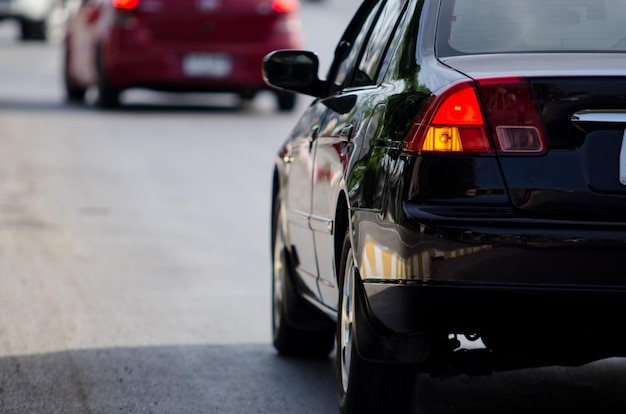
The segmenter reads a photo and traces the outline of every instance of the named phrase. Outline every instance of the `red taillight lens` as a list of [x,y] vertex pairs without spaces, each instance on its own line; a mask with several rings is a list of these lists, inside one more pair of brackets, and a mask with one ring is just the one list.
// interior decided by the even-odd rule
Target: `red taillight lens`
[[404,144],[404,150],[416,152],[442,152],[493,153],[486,123],[497,144],[497,150],[504,154],[539,154],[546,150],[546,142],[539,114],[528,82],[522,78],[500,78],[494,79],[478,80],[478,91],[472,82],[457,84],[432,100],[421,113]]
[[125,9],[134,9],[138,7],[140,0],[112,0],[114,8]]
[[299,5],[297,0],[274,0],[272,4],[272,10],[275,12],[282,13],[293,12],[297,10]]
[[502,79],[479,80],[479,92],[486,116],[491,126],[491,131],[497,142],[498,150],[504,153],[522,153],[531,154],[542,153],[546,148],[544,132],[539,113],[528,81],[522,78],[506,78]]
[[419,152],[492,152],[476,92],[471,82],[466,82],[452,87],[430,102],[420,115],[418,121],[413,127],[404,145],[404,150]]

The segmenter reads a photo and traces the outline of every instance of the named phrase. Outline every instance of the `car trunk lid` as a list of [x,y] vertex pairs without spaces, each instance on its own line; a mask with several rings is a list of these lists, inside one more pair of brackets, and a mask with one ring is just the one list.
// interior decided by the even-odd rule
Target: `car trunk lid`
[[225,41],[231,43],[261,41],[271,34],[276,21],[280,14],[273,10],[271,1],[249,0],[141,0],[136,11],[141,18],[143,25],[150,28],[153,39],[169,42],[202,42],[217,43]]
[[525,77],[529,82],[545,132],[547,150],[539,155],[497,155],[511,202],[520,211],[527,214],[555,218],[587,217],[594,220],[601,219],[611,220],[626,217],[626,56],[619,54],[521,54],[517,55],[488,55],[445,58],[442,62],[475,80],[506,77]]

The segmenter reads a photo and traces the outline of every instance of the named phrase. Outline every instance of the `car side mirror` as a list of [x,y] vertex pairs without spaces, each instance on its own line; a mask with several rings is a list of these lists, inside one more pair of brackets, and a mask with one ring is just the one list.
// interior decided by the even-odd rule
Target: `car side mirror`
[[263,61],[263,76],[266,83],[275,87],[316,97],[320,97],[323,83],[318,77],[319,63],[319,59],[315,53],[309,51],[293,50],[279,50],[266,55]]

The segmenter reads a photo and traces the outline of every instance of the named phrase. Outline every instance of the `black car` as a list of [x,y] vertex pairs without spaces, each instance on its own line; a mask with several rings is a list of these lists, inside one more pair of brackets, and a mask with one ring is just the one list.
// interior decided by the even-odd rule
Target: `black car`
[[619,0],[529,0],[509,3],[498,0],[367,0],[362,3],[336,47],[334,60],[325,79],[319,79],[317,55],[308,51],[277,51],[264,58],[264,77],[273,86],[315,97],[276,156],[273,178],[272,204],[273,286],[273,344],[282,355],[323,357],[336,348],[339,404],[342,413],[409,412],[415,401],[419,373],[442,377],[554,365],[577,366],[603,358],[626,355],[626,341],[617,333],[626,313],[626,36],[626,2]]

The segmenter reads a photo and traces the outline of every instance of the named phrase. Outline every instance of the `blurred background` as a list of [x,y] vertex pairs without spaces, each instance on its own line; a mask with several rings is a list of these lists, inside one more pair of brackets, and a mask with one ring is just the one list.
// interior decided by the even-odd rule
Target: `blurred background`
[[[303,96],[291,112],[278,112],[273,94],[262,92],[243,108],[233,94],[173,93],[131,90],[123,94],[121,108],[106,111],[97,107],[97,93],[90,88],[83,105],[67,102],[63,82],[63,39],[58,34],[47,40],[23,40],[19,21],[8,19],[0,21],[0,300],[0,413],[162,412],[167,413],[234,412],[335,412],[333,361],[289,363],[277,357],[271,346],[269,212],[273,157],[310,100]],[[358,4],[357,0],[302,1],[299,14],[306,48],[318,51],[324,68],[328,65],[337,40]]]

